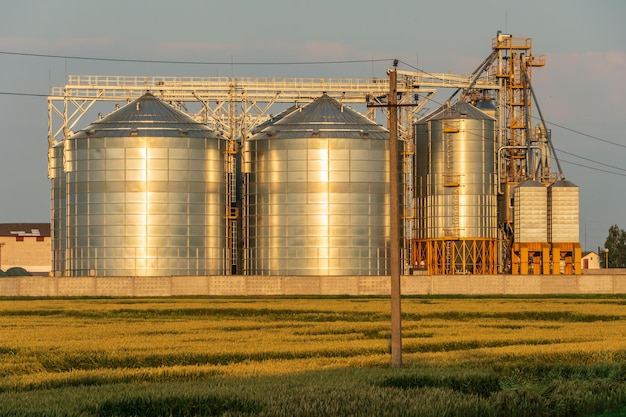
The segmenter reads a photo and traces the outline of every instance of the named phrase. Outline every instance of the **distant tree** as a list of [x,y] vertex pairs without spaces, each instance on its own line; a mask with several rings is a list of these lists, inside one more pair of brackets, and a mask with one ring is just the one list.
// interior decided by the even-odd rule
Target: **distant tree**
[[[626,268],[626,232],[618,227],[617,225],[614,225],[609,228],[609,232],[603,248],[610,250],[608,252],[608,268]],[[600,255],[602,256],[603,266],[606,267],[606,252]]]

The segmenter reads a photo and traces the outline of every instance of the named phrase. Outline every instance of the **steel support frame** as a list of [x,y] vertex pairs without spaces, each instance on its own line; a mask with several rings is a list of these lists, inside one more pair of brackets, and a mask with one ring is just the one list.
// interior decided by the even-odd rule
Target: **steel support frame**
[[[498,123],[496,138],[496,145],[498,154],[497,175],[499,199],[512,195],[512,189],[529,177],[528,166],[533,138],[529,123],[532,118],[532,100],[531,95],[524,82],[524,71],[527,75],[529,82],[532,78],[532,67],[545,65],[545,56],[534,56],[532,52],[532,39],[515,37],[500,33],[492,40],[492,49],[498,54],[488,73],[497,80],[498,87],[496,93],[497,97]],[[519,254],[515,254],[513,238],[514,226],[511,210],[505,209],[498,212],[498,224],[500,247],[500,272],[512,272],[520,270],[519,262]],[[503,202],[498,208],[506,207],[507,202]]]
[[578,275],[582,273],[582,267],[581,263],[582,259],[582,252],[580,243],[576,242],[568,242],[566,243],[553,243],[551,247],[552,261],[552,274],[558,275],[562,273],[568,275],[574,274]]
[[514,243],[511,254],[511,273],[514,275],[549,275],[551,271],[550,244],[543,242],[525,242],[523,243]]
[[458,274],[489,275],[497,273],[498,259],[496,239],[475,239],[467,240],[461,239],[455,240],[437,239],[414,240],[413,257],[412,263],[417,269],[422,269],[433,275],[453,275]]
[[[354,103],[365,104],[367,99],[385,100],[389,90],[389,81],[385,78],[356,79],[312,78],[257,78],[253,77],[233,78],[228,77],[108,76],[70,75],[66,86],[53,88],[48,100],[48,139],[50,143],[58,143],[70,135],[72,130],[92,106],[97,102],[128,103],[149,91],[157,97],[182,109],[189,103],[199,103],[202,108],[190,114],[194,119],[224,133],[230,132],[229,102],[238,103],[237,122],[240,128],[238,134],[250,132],[251,128],[267,118],[268,111],[277,103],[296,103],[309,102],[325,93],[343,103]],[[426,78],[416,73],[403,72],[397,79],[398,105],[414,104],[399,111],[400,138],[404,139],[411,134],[413,119],[439,88],[462,87],[471,80],[471,76],[436,75]],[[375,109],[370,109],[367,114],[373,121],[376,117]],[[419,95],[420,101],[414,100]]]

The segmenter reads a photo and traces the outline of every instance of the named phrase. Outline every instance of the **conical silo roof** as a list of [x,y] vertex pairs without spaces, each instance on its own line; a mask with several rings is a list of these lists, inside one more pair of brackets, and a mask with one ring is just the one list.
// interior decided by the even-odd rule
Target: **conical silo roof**
[[336,100],[325,94],[309,104],[293,112],[282,119],[262,130],[263,135],[275,138],[297,138],[316,137],[339,138],[361,138],[366,137],[372,139],[389,139],[389,134],[388,130],[368,119],[356,111],[343,105]]
[[252,134],[255,134],[265,129],[269,126],[273,125],[288,115],[296,111],[298,111],[302,108],[297,104],[295,104],[276,115],[270,115],[270,118],[258,125],[254,127],[251,131]]
[[196,121],[186,114],[174,108],[150,93],[146,93],[139,98],[120,108],[103,118],[94,122],[77,133],[77,136],[102,137],[130,136],[173,137],[177,136],[194,137],[219,137],[214,131]]
[[529,188],[533,188],[533,187],[537,188],[541,188],[545,189],[546,188],[544,185],[537,181],[532,179],[527,179],[518,185],[517,187]]
[[570,181],[565,179],[561,179],[552,184],[552,187],[566,187],[564,188],[574,187],[578,188],[579,187]]
[[467,119],[482,120],[493,120],[493,118],[474,106],[464,101],[458,101],[451,106],[445,105],[439,108],[418,121],[418,123],[425,123],[431,120],[438,120],[459,119],[463,118]]

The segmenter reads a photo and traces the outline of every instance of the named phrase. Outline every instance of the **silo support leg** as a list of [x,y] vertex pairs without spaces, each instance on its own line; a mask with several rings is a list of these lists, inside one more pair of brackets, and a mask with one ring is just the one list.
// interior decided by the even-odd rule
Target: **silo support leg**
[[581,268],[582,270],[581,262],[582,256],[581,251],[581,247],[577,244],[574,249],[574,264],[575,274],[578,274],[577,275],[582,273]]
[[559,275],[561,270],[560,265],[560,247],[558,246],[554,246],[553,244],[552,251],[552,273],[555,275]]
[[544,247],[542,251],[543,272],[542,270],[543,275],[549,275],[550,273],[550,248],[548,247]]
[[524,246],[523,245],[520,249],[520,274],[523,275],[528,275],[529,271],[528,247]]

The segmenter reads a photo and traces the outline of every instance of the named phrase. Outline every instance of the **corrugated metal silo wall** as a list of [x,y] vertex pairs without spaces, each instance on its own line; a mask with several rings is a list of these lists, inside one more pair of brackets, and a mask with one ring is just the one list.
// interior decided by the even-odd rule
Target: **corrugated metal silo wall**
[[579,188],[570,183],[565,184],[561,181],[557,181],[548,188],[549,241],[552,243],[570,243],[579,242]]
[[70,139],[66,156],[70,170],[67,174],[68,199],[67,204],[68,239],[71,263],[68,267],[71,275],[136,276],[200,275],[225,274],[225,198],[224,141],[205,138],[155,137],[104,137],[76,140]]
[[548,205],[547,198],[548,192],[547,187],[535,181],[528,180],[515,187],[514,192],[514,243],[548,243]]
[[389,270],[389,193],[388,140],[361,138],[306,137],[282,139],[260,136],[246,142],[246,161],[249,173],[249,183],[247,187],[247,273],[257,275],[387,275]]
[[[442,239],[448,236],[453,236],[460,239],[497,239],[497,211],[495,165],[495,145],[494,124],[493,120],[459,119],[445,119],[416,124],[417,144],[416,151],[417,173],[418,217],[416,235],[421,239]],[[456,125],[457,132],[446,132],[446,126]]]

